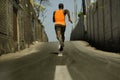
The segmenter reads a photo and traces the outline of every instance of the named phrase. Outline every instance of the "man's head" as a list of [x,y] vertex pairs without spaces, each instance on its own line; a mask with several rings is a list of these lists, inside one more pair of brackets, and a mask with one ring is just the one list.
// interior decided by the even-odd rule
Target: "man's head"
[[59,5],[59,9],[64,9],[64,7],[63,3],[60,3]]

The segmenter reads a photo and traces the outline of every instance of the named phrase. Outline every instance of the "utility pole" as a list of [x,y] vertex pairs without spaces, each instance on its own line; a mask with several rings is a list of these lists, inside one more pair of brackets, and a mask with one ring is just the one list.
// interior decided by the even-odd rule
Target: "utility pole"
[[73,22],[72,29],[71,33],[73,31],[75,23],[74,25],[74,12],[72,12],[72,16],[73,20],[72,19]]
[[85,0],[82,0],[83,12],[84,15],[86,15],[86,11]]
[[83,13],[84,17],[84,29],[86,33],[87,31],[87,25],[85,24],[87,24],[86,20],[87,22],[86,17],[86,9],[85,0],[82,0]]
[[74,0],[74,27],[76,25],[77,19],[77,7],[76,0]]

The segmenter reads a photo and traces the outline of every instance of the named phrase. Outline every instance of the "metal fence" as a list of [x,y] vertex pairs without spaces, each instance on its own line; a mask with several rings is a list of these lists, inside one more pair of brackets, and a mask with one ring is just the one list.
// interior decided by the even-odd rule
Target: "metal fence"
[[19,2],[15,2],[19,0],[0,0],[0,54],[12,52],[14,52],[18,50],[25,49],[23,48],[29,47],[30,44],[32,44],[32,42],[37,41],[46,41],[44,40],[48,41],[47,36],[45,32],[43,27],[41,27],[41,23],[37,20],[39,19],[37,18],[33,7],[31,3],[30,5],[30,0],[24,0],[18,3]]
[[12,15],[11,17],[12,12],[10,11],[12,8],[13,7],[9,4],[13,4],[11,2],[11,0],[1,0],[0,3],[0,53],[4,53],[8,52],[13,51],[13,47],[14,48],[12,44],[13,44],[13,40],[11,39],[12,37],[12,30],[11,32],[12,24],[12,20],[11,22],[12,18],[11,19]]

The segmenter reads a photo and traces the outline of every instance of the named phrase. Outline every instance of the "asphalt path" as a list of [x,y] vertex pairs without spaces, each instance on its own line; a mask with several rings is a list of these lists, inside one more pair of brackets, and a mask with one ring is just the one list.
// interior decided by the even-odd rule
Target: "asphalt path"
[[[36,47],[35,47],[37,51],[36,52],[32,52],[31,54],[17,58],[6,60],[4,60],[0,61],[0,80],[120,80],[120,55],[118,54],[107,52],[96,50],[90,47],[89,44],[83,44],[82,42],[76,41],[74,42],[65,42],[65,46],[63,51],[61,52],[58,51],[58,44],[55,42],[48,42],[40,44]],[[33,49],[32,47],[31,49]]]

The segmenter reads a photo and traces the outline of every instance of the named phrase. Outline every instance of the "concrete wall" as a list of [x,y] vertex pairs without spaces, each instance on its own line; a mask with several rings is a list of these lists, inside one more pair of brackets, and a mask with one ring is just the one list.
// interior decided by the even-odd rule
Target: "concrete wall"
[[120,12],[119,10],[120,8],[120,1],[118,0],[115,1],[111,0],[98,0],[98,1],[90,6],[87,10],[88,10],[87,13],[87,18],[88,18],[87,22],[88,32],[87,30],[88,35],[87,33],[88,37],[88,41],[99,48],[101,48],[105,50],[111,50],[109,49],[113,50],[118,51],[120,50],[120,24],[119,22],[120,18],[120,14],[119,16]]
[[70,40],[79,40],[84,39],[84,19],[83,15],[81,15],[77,24],[73,30],[71,34]]
[[[91,4],[88,6],[87,7],[87,15],[86,19],[87,23],[86,22],[87,27],[87,31],[86,31],[82,28],[84,28],[84,21],[85,17],[83,20],[80,19],[74,30],[71,36],[73,37],[70,39],[75,40],[73,39],[78,40],[79,40],[83,39],[87,41],[93,45],[100,49],[111,51],[120,51],[120,21],[119,23],[120,19],[120,0],[97,0],[96,3]],[[86,35],[87,32],[87,40],[85,36]],[[84,37],[82,36],[79,35],[84,35]],[[81,33],[82,32],[84,33]]]

